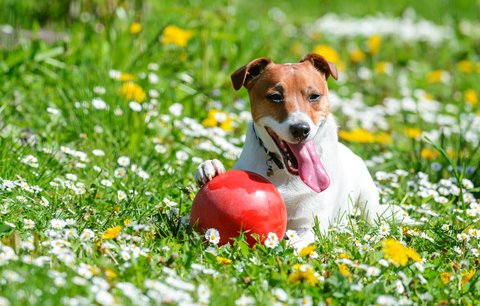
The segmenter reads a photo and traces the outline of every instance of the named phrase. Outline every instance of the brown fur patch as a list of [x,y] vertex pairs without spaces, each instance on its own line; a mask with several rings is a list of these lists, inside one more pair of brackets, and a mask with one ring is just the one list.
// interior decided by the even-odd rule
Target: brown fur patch
[[[327,83],[324,75],[320,72],[309,62],[303,62],[292,64],[272,64],[256,79],[249,84],[248,89],[251,105],[253,120],[257,122],[263,117],[270,116],[279,122],[283,122],[287,118],[289,114],[298,111],[303,112],[309,116],[316,125],[321,118],[326,118],[330,110],[327,98],[328,90]],[[282,103],[275,103],[267,99],[268,94],[275,93],[281,93],[284,99]],[[310,102],[308,99],[311,94],[321,94],[320,100],[315,102]]]

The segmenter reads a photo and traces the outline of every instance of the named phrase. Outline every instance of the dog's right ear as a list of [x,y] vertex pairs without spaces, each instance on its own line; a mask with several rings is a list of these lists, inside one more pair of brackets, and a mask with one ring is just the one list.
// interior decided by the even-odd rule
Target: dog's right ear
[[272,60],[268,58],[260,58],[252,61],[246,65],[233,72],[231,76],[232,83],[235,90],[239,90],[243,86],[247,86],[249,82],[261,74],[265,70],[268,65],[272,63]]

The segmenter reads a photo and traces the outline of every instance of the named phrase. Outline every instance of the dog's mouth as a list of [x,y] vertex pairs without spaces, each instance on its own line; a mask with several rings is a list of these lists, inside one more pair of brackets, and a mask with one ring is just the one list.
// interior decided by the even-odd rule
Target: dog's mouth
[[298,161],[295,156],[287,142],[283,141],[271,128],[266,127],[266,129],[268,133],[274,141],[274,142],[279,150],[283,158],[283,162],[288,172],[293,175],[299,175],[298,165]]
[[314,141],[310,140],[306,142],[295,143],[289,143],[280,138],[270,127],[264,127],[276,145],[283,158],[283,162],[288,172],[293,175],[300,176],[301,180],[314,191],[320,192],[328,188],[330,181],[329,177],[319,157],[315,147]]

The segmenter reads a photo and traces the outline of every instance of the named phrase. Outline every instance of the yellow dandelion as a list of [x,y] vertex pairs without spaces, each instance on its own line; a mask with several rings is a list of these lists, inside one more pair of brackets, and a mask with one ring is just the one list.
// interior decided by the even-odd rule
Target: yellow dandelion
[[107,240],[111,239],[115,239],[119,235],[122,228],[121,226],[116,226],[111,228],[110,228],[105,231],[101,236],[101,238]]
[[378,74],[389,74],[393,71],[393,67],[391,63],[384,61],[380,61],[375,64],[374,71]]
[[230,259],[219,256],[217,256],[216,259],[217,264],[220,265],[224,265],[224,266],[232,264],[232,260],[230,260]]
[[345,253],[341,253],[340,255],[339,253],[339,258],[344,259],[350,259],[351,258],[350,255],[349,255]]
[[383,241],[383,250],[385,259],[390,259],[394,265],[405,266],[408,262],[409,259],[412,259],[413,261],[420,262],[421,258],[417,252],[413,249],[405,246],[395,239],[390,238]]
[[448,81],[448,74],[446,71],[442,70],[434,70],[428,73],[426,78],[427,78],[428,83],[434,83],[445,82],[447,79]]
[[304,282],[309,285],[314,286],[317,284],[318,280],[312,267],[308,265],[304,265],[296,264],[292,267],[294,271],[288,276],[288,280],[291,284],[292,283]]
[[301,249],[298,253],[299,256],[301,257],[305,257],[310,255],[316,250],[316,246],[314,245],[309,245]]
[[451,280],[453,274],[448,272],[442,272],[440,275],[441,280],[444,285],[448,284]]
[[465,284],[469,282],[475,274],[475,269],[472,269],[469,271],[461,273],[462,279],[462,284]]
[[132,81],[135,80],[135,76],[133,76],[133,75],[129,73],[121,72],[119,76],[118,80],[128,82],[128,81]]
[[127,100],[133,100],[137,102],[143,102],[146,98],[146,94],[142,87],[135,83],[131,82],[127,82],[122,85],[121,90],[121,95]]
[[393,140],[392,136],[388,133],[384,132],[381,132],[375,135],[375,140],[374,142],[385,145],[390,144],[394,141]]
[[340,70],[344,68],[344,65],[340,58],[340,56],[336,50],[329,46],[324,44],[320,44],[315,46],[313,52],[323,56],[326,59],[336,65],[339,70],[340,68]]
[[421,256],[413,249],[411,248],[406,248],[405,251],[407,256],[411,259],[416,262],[421,262],[422,260]]
[[371,54],[375,55],[379,53],[381,45],[382,37],[379,35],[373,35],[368,38],[367,44],[368,50],[369,50]]
[[344,130],[339,131],[339,137],[344,140],[351,142],[364,143],[374,143],[375,141],[375,135],[371,132],[367,130],[363,129],[353,129],[355,130],[347,131],[342,131]]
[[192,31],[186,30],[184,30],[176,26],[170,25],[165,28],[162,34],[161,42],[164,44],[172,44],[176,45],[180,47],[185,47],[193,35]]
[[355,63],[359,63],[363,61],[365,58],[365,54],[362,50],[357,48],[357,49],[354,50],[350,52],[349,57],[351,61]]
[[422,133],[421,129],[417,128],[405,128],[404,130],[404,134],[408,137],[410,138],[417,139],[420,137]]
[[140,33],[142,29],[142,25],[139,22],[135,22],[131,24],[129,29],[130,31],[130,33],[134,35]]
[[471,61],[467,60],[463,60],[457,63],[457,65],[458,69],[462,72],[467,73],[472,73],[474,69],[474,65]]
[[226,113],[219,110],[213,109],[208,112],[207,118],[202,121],[202,124],[206,127],[219,127],[225,131],[232,131],[233,127],[232,123],[233,121],[231,116]]
[[473,107],[474,107],[477,105],[478,101],[478,97],[477,92],[473,89],[469,89],[464,92],[464,98],[467,103]]
[[339,271],[341,275],[347,276],[351,274],[347,265],[343,264],[338,264]]
[[408,261],[408,257],[405,251],[405,247],[395,239],[388,239],[384,241],[383,242],[383,247],[384,257],[391,260],[393,264],[398,265],[404,266],[406,265]]
[[124,226],[129,226],[127,225],[131,224],[131,220],[127,218],[126,220],[125,218],[124,222],[123,220]]
[[435,160],[438,156],[438,152],[431,148],[423,148],[420,153],[421,158],[427,160]]
[[104,272],[105,272],[105,277],[106,275],[107,279],[111,280],[115,278],[116,276],[117,278],[117,274],[114,270],[110,269],[107,268]]

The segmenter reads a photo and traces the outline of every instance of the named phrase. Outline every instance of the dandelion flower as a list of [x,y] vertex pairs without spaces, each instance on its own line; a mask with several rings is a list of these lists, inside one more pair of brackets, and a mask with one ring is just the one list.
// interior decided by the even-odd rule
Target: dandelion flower
[[427,74],[427,79],[428,83],[446,83],[450,80],[450,76],[447,71],[442,70],[433,70]]
[[453,274],[448,272],[442,272],[440,275],[441,280],[444,285],[449,283],[453,278]]
[[405,128],[404,130],[404,134],[408,137],[410,138],[417,139],[420,137],[422,133],[421,129],[417,128]]
[[293,266],[293,272],[289,275],[288,280],[291,283],[296,283],[301,282],[303,281],[309,285],[314,286],[317,284],[318,280],[316,276],[316,274],[313,268],[309,265],[303,265],[297,264]]
[[130,31],[130,33],[134,35],[140,33],[142,29],[142,25],[139,22],[135,22],[131,24],[129,29]]
[[393,71],[393,66],[391,63],[383,61],[381,61],[376,63],[374,69],[377,74],[391,74]]
[[202,121],[202,124],[206,127],[219,127],[224,130],[228,132],[233,130],[232,121],[232,117],[226,113],[215,109],[208,111],[207,118]]
[[231,261],[230,259],[219,256],[217,256],[216,259],[217,264],[220,265],[229,265],[232,263],[232,259]]
[[464,92],[464,98],[467,103],[471,106],[474,107],[477,105],[478,101],[478,97],[477,92],[473,89],[469,89]]
[[303,257],[309,256],[310,255],[316,250],[316,246],[314,245],[309,245],[303,248],[298,252],[298,256]]
[[176,45],[180,47],[185,47],[193,35],[192,31],[186,30],[184,30],[176,26],[170,25],[164,29],[163,33],[161,40],[162,44],[172,44]]
[[357,48],[357,49],[354,50],[350,52],[349,56],[351,61],[355,63],[359,63],[363,61],[365,58],[365,53],[361,50]]
[[349,270],[347,265],[345,264],[338,264],[339,271],[341,275],[347,276],[351,274]]
[[101,238],[106,240],[113,239],[117,238],[120,233],[120,232],[122,228],[121,226],[117,226],[110,228],[105,231],[101,236]]
[[139,103],[145,101],[146,97],[146,93],[141,86],[133,82],[127,82],[122,85],[120,92],[123,97],[127,100],[133,100]]
[[469,282],[475,274],[475,269],[472,269],[469,271],[461,273],[462,279],[462,284],[465,284]]
[[333,63],[341,70],[344,68],[344,65],[340,58],[340,56],[336,50],[329,46],[324,44],[320,44],[315,46],[313,52],[323,56],[324,58]]
[[474,69],[474,66],[472,62],[468,60],[463,60],[457,63],[457,65],[459,70],[465,73],[472,73]]
[[382,38],[381,36],[377,34],[378,35],[373,35],[369,37],[367,42],[367,46],[371,54],[375,55],[379,53],[381,44]]
[[383,241],[383,247],[384,257],[390,260],[394,265],[398,265],[405,266],[410,258],[411,259],[417,262],[421,261],[421,258],[416,251],[412,249],[405,246],[398,241],[394,239],[387,239]]

